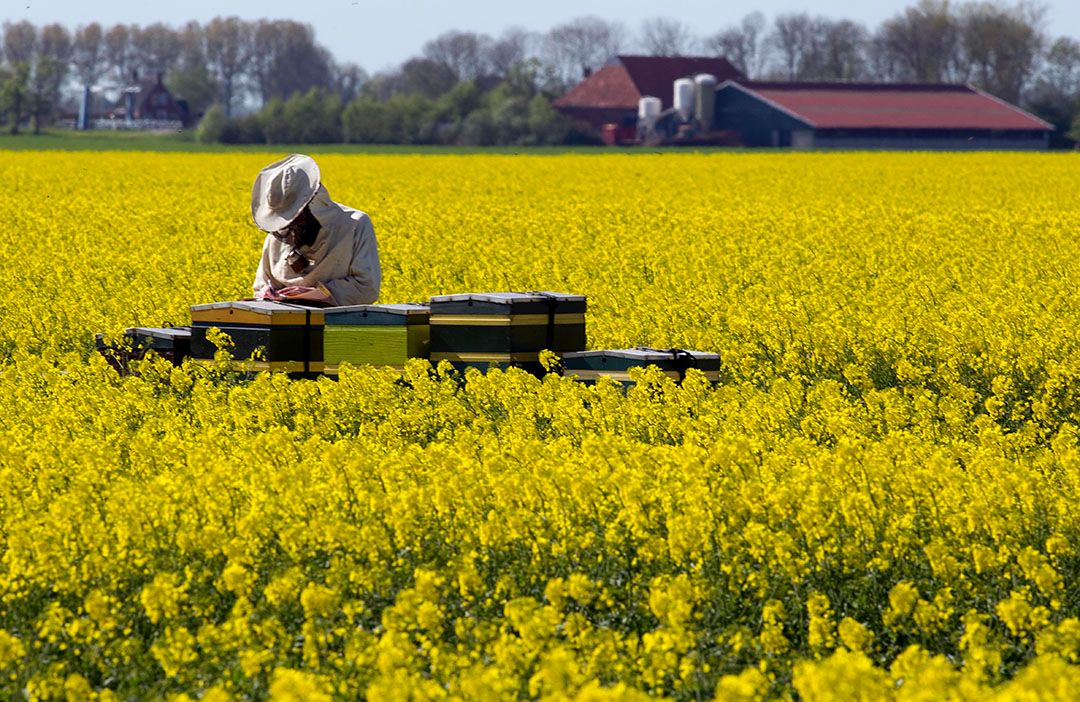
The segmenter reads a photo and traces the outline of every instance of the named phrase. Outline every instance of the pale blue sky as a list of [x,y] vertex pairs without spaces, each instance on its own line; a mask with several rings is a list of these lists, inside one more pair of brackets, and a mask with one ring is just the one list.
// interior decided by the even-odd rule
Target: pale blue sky
[[[812,3],[784,0],[761,0],[755,3],[708,0],[684,0],[670,3],[636,2],[629,0],[536,0],[529,2],[496,0],[311,0],[307,2],[284,2],[280,0],[201,0],[122,2],[101,0],[2,0],[1,21],[27,19],[37,24],[60,22],[71,27],[94,20],[106,25],[118,22],[145,24],[160,21],[176,25],[192,19],[204,22],[216,16],[234,14],[251,20],[262,17],[306,21],[314,27],[318,39],[330,49],[339,61],[354,61],[370,72],[396,65],[419,52],[423,42],[449,29],[467,29],[496,35],[511,24],[541,32],[579,15],[590,14],[622,21],[635,34],[643,20],[660,14],[685,22],[701,36],[711,34],[757,9],[769,18],[785,12],[800,11],[860,21],[871,28],[914,2],[899,0],[854,3],[849,0],[822,0]],[[1047,31],[1053,36],[1067,35],[1080,39],[1080,0],[1050,0],[1044,4],[1047,8]]]

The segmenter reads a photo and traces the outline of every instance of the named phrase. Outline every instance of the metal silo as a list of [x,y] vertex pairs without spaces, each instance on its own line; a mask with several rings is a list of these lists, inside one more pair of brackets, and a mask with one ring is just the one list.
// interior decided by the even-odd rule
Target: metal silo
[[710,74],[699,74],[694,78],[695,92],[695,117],[698,123],[698,128],[704,131],[711,131],[714,125],[716,92],[717,81],[716,77]]
[[674,106],[683,122],[687,122],[694,116],[694,106],[695,84],[694,80],[690,78],[678,78],[674,83]]
[[638,108],[638,121],[640,126],[650,129],[654,126],[662,110],[662,102],[659,98],[652,96],[644,96],[639,99]]

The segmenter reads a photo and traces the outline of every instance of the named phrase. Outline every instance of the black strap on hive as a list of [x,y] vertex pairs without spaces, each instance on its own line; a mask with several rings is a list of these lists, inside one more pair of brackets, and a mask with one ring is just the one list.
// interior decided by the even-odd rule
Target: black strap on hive
[[672,355],[672,361],[674,368],[678,374],[680,384],[685,378],[686,371],[690,368],[697,366],[697,358],[691,353],[683,349],[671,348],[663,351]]
[[303,352],[304,372],[306,376],[309,373],[310,369],[311,330],[310,332],[311,322],[311,308],[305,309],[305,319],[303,335]]
[[556,310],[559,301],[556,296],[550,294],[545,292],[538,291],[533,293],[541,296],[547,309],[548,318],[546,328],[546,349],[555,352],[555,324]]

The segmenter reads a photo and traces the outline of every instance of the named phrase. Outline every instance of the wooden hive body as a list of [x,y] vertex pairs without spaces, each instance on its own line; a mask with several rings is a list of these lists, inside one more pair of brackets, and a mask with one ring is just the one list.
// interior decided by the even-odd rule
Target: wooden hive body
[[431,363],[447,360],[460,370],[469,367],[485,369],[491,366],[502,368],[519,367],[538,374],[544,373],[539,361],[539,351],[547,349],[560,353],[584,350],[586,342],[585,317],[587,302],[585,296],[541,291],[530,292],[469,293],[431,297]]
[[286,371],[292,373],[316,374],[322,372],[323,358],[323,309],[266,301],[229,301],[192,306],[191,310],[192,320],[191,352],[194,359],[212,360],[216,349],[206,336],[210,328],[217,328],[229,336],[233,343],[232,356],[239,360],[249,360],[259,351],[260,357],[254,361],[253,370]]
[[715,383],[719,381],[720,359],[719,354],[679,349],[657,349],[646,347],[639,347],[630,349],[597,350],[563,354],[564,375],[574,377],[586,383],[593,383],[602,377],[626,384],[632,383],[629,373],[630,368],[655,365],[675,381],[682,382],[688,369],[695,368],[703,373],[708,380]]
[[340,364],[386,366],[402,370],[408,358],[429,358],[429,309],[427,305],[411,304],[362,305],[328,308],[324,310],[325,324],[323,339],[324,372],[334,376],[338,371]]

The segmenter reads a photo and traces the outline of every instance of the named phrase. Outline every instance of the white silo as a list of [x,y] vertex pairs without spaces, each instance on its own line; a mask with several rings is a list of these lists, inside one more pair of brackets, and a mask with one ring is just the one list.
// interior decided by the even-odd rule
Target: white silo
[[639,99],[638,110],[638,121],[640,126],[650,129],[654,126],[662,110],[662,102],[659,98],[652,96],[644,96]]
[[695,84],[694,80],[690,78],[679,78],[674,83],[674,106],[683,122],[689,121],[694,113],[694,106]]
[[715,97],[717,82],[716,77],[710,74],[699,74],[694,78],[695,90],[695,115],[699,128],[705,131],[710,131],[713,127],[715,112]]

